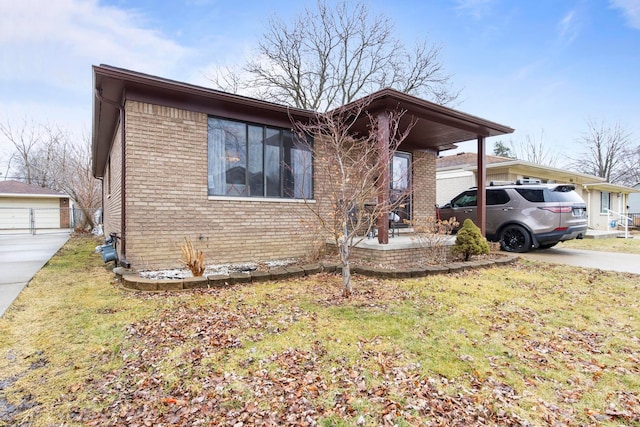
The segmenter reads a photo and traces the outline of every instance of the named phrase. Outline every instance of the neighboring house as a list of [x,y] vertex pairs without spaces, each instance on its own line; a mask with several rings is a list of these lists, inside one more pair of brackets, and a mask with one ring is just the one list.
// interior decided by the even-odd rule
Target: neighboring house
[[11,181],[0,181],[0,234],[27,233],[33,233],[51,231],[57,231],[70,228],[72,215],[70,197],[56,191],[38,186],[10,180]]
[[639,183],[633,186],[633,188],[639,191],[639,193],[634,193],[629,195],[628,202],[628,209],[630,213],[640,215],[640,183]]
[[[576,187],[576,191],[587,203],[590,229],[607,230],[610,225],[611,217],[607,214],[607,209],[621,214],[627,214],[628,197],[639,190],[625,186],[609,183],[603,178],[568,170],[540,165],[520,160],[496,156],[486,156],[486,184],[505,182],[528,181],[538,181],[544,183],[573,183]],[[460,153],[455,155],[441,157],[437,159],[437,180],[436,199],[438,204],[442,205],[448,202],[457,194],[470,187],[477,185],[477,155],[473,153]]]
[[[305,203],[314,203],[322,209],[331,209],[318,183],[327,181],[327,168],[323,167],[322,139],[314,135],[315,158],[291,135],[292,120],[306,122],[314,118],[316,113],[104,65],[93,67],[94,99],[92,140],[93,174],[103,182],[104,232],[116,232],[120,238],[118,252],[122,263],[140,269],[180,265],[180,244],[187,238],[205,252],[208,263],[255,261],[304,256],[319,236],[316,221]],[[417,218],[435,215],[435,169],[438,152],[455,147],[455,143],[476,139],[484,145],[484,138],[514,132],[511,128],[454,110],[390,89],[384,89],[368,97],[367,112],[383,122],[389,111],[398,109],[405,112],[401,127],[413,126],[393,159],[389,159],[389,172],[381,175],[379,195],[388,199],[391,185],[404,185],[413,189],[407,208],[407,217]],[[388,151],[389,134],[383,130],[376,135],[380,152]],[[353,127],[354,132],[367,133],[369,122],[364,114]],[[394,182],[395,168],[407,168],[403,183]],[[387,225],[379,229],[378,241],[383,245],[388,241]]]

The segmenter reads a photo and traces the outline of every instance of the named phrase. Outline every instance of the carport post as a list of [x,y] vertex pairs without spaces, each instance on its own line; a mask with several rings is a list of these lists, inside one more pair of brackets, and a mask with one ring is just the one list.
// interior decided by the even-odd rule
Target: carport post
[[476,225],[480,228],[482,235],[486,237],[486,171],[485,158],[486,152],[485,141],[485,137],[481,136],[478,136],[477,161],[477,218],[478,224]]
[[390,172],[389,162],[390,163],[389,143],[390,135],[390,119],[387,111],[383,111],[377,114],[378,126],[377,137],[377,141],[379,157],[379,165],[380,175],[378,181],[378,205],[381,207],[377,221],[378,235],[378,244],[388,244],[389,214],[390,180],[389,174]]

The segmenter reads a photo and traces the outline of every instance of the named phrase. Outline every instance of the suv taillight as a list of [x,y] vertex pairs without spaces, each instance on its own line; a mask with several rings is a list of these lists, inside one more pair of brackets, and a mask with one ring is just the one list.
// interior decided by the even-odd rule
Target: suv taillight
[[572,211],[572,207],[570,206],[557,206],[555,207],[539,207],[539,209],[546,210],[555,213],[571,213]]

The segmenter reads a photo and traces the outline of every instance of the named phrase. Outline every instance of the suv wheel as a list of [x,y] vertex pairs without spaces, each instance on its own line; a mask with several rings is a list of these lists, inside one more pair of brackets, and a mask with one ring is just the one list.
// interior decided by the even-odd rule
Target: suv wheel
[[517,225],[508,225],[500,232],[500,244],[502,249],[509,252],[525,253],[531,249],[531,238],[528,232],[524,227]]

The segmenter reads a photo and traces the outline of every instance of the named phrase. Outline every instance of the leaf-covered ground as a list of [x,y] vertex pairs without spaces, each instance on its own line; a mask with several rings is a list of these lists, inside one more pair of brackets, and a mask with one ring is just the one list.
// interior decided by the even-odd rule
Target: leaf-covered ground
[[[80,270],[55,296],[38,293],[53,283],[39,277],[26,295],[40,310],[29,315],[29,301],[23,298],[0,322],[0,364],[0,390],[0,398],[14,406],[28,401],[22,411],[0,412],[0,425],[108,425],[137,426],[214,425],[435,426],[640,425],[640,279],[636,276],[523,262],[510,266],[413,280],[387,281],[356,277],[355,294],[349,301],[340,298],[340,277],[322,274],[310,278],[185,293],[140,294],[124,292],[103,279],[110,277],[96,266],[90,272],[98,281],[85,288]],[[20,322],[30,321],[31,338],[17,336]]]

